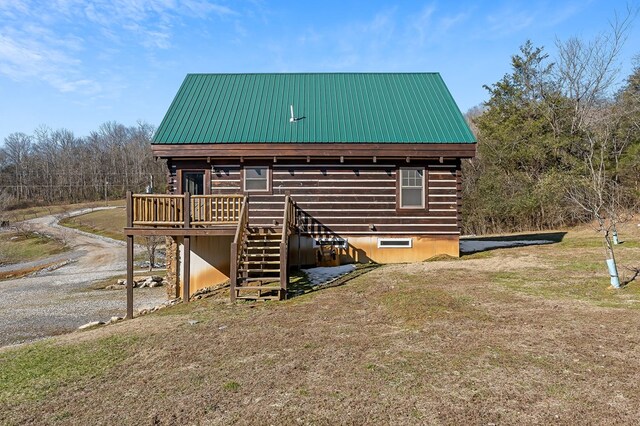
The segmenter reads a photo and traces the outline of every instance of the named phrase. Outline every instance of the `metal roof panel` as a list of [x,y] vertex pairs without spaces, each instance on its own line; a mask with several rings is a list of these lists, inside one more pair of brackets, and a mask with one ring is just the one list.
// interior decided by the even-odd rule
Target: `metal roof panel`
[[[153,138],[153,144],[243,143],[476,143],[475,139],[439,73],[285,73],[281,74],[188,74],[183,82]],[[294,106],[295,122],[290,122],[290,105]]]

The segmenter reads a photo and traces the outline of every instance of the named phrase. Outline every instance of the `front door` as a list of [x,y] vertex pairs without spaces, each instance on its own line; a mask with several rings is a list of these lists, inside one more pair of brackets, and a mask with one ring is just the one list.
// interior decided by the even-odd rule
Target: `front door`
[[182,192],[184,193],[188,192],[192,195],[204,195],[204,172],[183,172]]

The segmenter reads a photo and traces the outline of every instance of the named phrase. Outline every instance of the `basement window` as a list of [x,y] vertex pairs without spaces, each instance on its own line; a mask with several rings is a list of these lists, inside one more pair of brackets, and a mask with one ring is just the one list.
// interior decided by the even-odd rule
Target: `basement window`
[[377,248],[412,248],[412,238],[378,238],[378,243]]
[[339,238],[313,238],[313,247],[316,248],[322,246],[326,246],[328,245],[333,247],[344,248],[348,248],[348,243],[347,239]]
[[269,168],[265,166],[260,166],[256,167],[244,167],[244,191],[269,191],[269,184],[268,180]]

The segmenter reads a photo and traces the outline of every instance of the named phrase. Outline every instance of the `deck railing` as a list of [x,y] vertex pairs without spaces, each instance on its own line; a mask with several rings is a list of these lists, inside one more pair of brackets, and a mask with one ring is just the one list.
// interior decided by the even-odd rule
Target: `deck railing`
[[280,244],[280,271],[281,297],[286,296],[289,279],[289,261],[288,257],[289,251],[289,237],[298,225],[297,203],[295,203],[288,194],[285,198],[282,232],[282,236]]
[[181,195],[137,194],[128,193],[131,216],[130,220],[131,226],[154,227],[205,227],[213,225],[235,224],[240,220],[241,212],[245,196],[239,195],[191,195],[187,193]]
[[190,197],[191,223],[194,226],[203,226],[215,224],[229,224],[236,223],[240,220],[241,212],[244,196],[238,195],[221,196],[217,195],[196,195]]
[[233,242],[231,243],[230,252],[230,290],[231,300],[235,302],[236,294],[236,288],[238,281],[238,271],[240,264],[242,252],[242,246],[246,239],[249,217],[249,212],[248,197],[245,197],[243,202],[237,227]]

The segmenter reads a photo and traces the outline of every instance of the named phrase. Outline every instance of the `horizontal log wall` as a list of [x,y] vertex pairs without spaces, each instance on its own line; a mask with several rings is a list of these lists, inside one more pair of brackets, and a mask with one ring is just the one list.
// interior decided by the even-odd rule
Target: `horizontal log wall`
[[[279,225],[282,221],[285,195],[290,194],[304,212],[306,229],[310,235],[409,235],[434,234],[457,235],[459,231],[459,218],[460,185],[459,164],[456,160],[432,161],[391,162],[378,160],[378,163],[301,162],[289,163],[281,161],[260,163],[271,168],[270,193],[250,193],[250,221],[252,225]],[[397,176],[398,167],[422,167],[427,168],[427,208],[419,210],[396,210]],[[242,166],[239,162],[231,164],[214,164],[212,160],[211,185],[211,194],[228,195],[242,193],[241,170]]]

